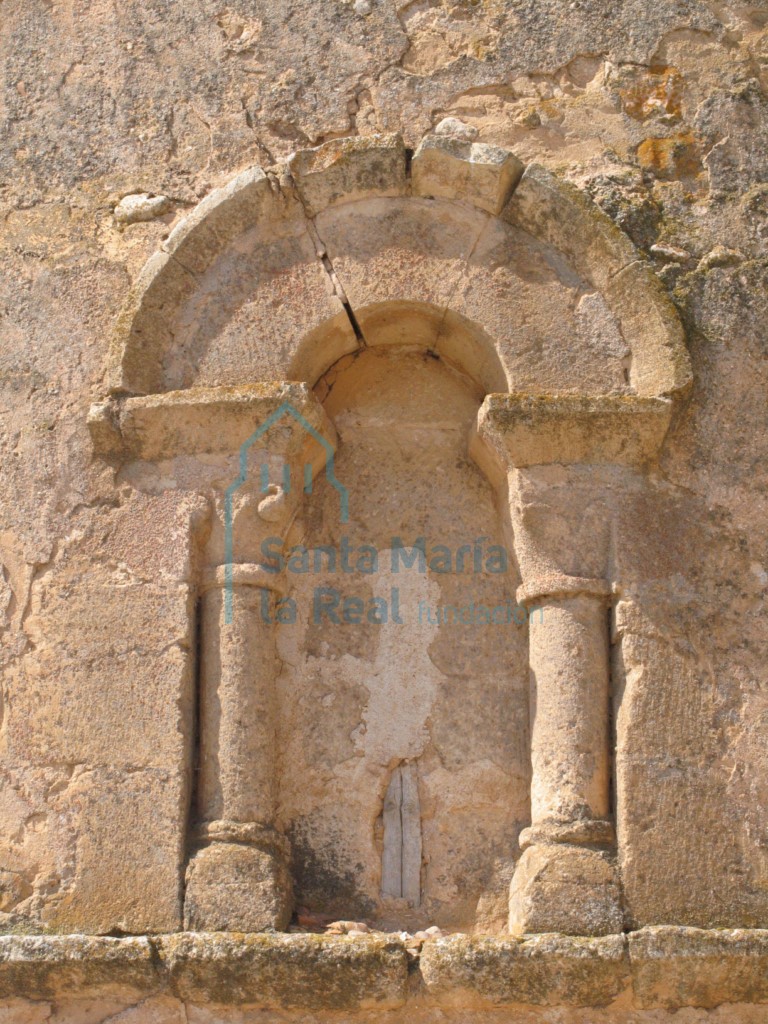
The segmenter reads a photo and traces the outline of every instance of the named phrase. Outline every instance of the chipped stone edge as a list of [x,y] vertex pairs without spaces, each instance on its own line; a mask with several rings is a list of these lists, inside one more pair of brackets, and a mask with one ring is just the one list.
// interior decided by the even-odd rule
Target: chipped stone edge
[[487,1007],[518,1004],[535,1005],[607,1006],[630,986],[630,970],[626,935],[616,935],[593,938],[568,936],[554,933],[516,938],[512,936],[494,937],[447,936],[425,944],[421,954],[420,967],[427,992],[438,1004],[458,1006],[480,1003]]
[[407,1002],[409,959],[403,940],[398,935],[365,935],[359,937],[300,934],[181,933],[173,936],[159,936],[154,940],[174,994],[187,1001],[256,1003],[266,1008],[290,1010],[332,1010],[395,1009]]
[[725,1002],[740,1003],[768,1003],[768,929],[721,929],[713,930],[668,925],[647,927],[628,934],[628,947],[636,1005],[644,1009],[674,1009],[683,1004],[711,1009]]
[[329,207],[371,198],[400,197],[408,194],[407,157],[403,137],[399,134],[351,136],[333,140],[315,148],[297,151],[288,158],[287,169],[308,216],[315,217]]
[[[396,935],[341,936],[280,934],[180,933],[172,935],[113,937],[76,935],[0,935],[0,998],[51,999],[64,995],[91,996],[120,987],[138,998],[162,992],[198,1002],[248,1003],[269,1008],[345,1011],[401,1007],[416,990],[409,982],[409,958],[404,942]],[[768,929],[701,929],[690,927],[650,926],[626,935],[586,938],[555,934],[520,937],[449,936],[425,941],[418,964],[423,984],[419,997],[440,1005],[608,1005],[626,992],[635,1007],[673,1009],[689,1006],[710,1009],[722,1004],[768,1004]]]
[[654,460],[660,451],[673,414],[673,402],[668,398],[621,395],[588,396],[572,395],[537,395],[514,393],[487,395],[478,414],[477,423],[470,440],[470,452],[492,480],[499,479],[510,465],[520,468],[536,465],[559,464],[611,464],[638,467]]
[[494,216],[499,215],[509,201],[524,171],[524,164],[509,150],[477,142],[466,141],[431,133],[423,139],[415,152],[412,163],[412,194],[424,197],[462,200]]

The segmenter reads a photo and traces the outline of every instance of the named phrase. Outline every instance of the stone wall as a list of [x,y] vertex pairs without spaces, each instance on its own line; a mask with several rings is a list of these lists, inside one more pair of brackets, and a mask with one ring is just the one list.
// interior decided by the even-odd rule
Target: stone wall
[[[486,574],[473,583],[473,596],[511,598],[556,557],[568,578],[608,580],[611,727],[603,773],[623,928],[764,929],[768,924],[768,786],[765,594],[768,583],[766,376],[768,161],[768,12],[763,4],[457,0],[278,0],[274,4],[16,2],[2,4],[0,138],[0,626],[3,636],[0,706],[0,924],[5,933],[166,934],[183,930],[185,882],[199,783],[200,580],[217,544],[210,493],[238,472],[225,447],[185,450],[152,397],[187,389],[248,388],[260,381],[305,380],[336,430],[338,479],[353,482],[351,535],[387,551],[392,536],[428,534],[453,548],[481,536],[516,553],[502,587]],[[367,916],[384,930],[438,925],[477,936],[508,931],[507,898],[522,829],[531,825],[538,743],[529,726],[528,630],[438,633],[427,621],[405,631],[313,625],[301,617],[280,627],[276,640],[274,829],[291,842],[290,871],[298,903],[316,914]],[[128,995],[98,991],[85,1011],[76,973],[39,992],[24,973],[3,982],[0,1020],[169,1020],[212,1000],[168,989],[166,976]],[[418,785],[420,907],[382,893],[386,794],[404,764]],[[674,986],[660,1003],[631,1002],[624,980],[611,993],[617,1020],[664,1020],[671,1005],[699,1006],[693,1019],[758,1021],[761,1007],[716,1011],[717,1003],[767,999],[759,984],[730,988],[701,997]],[[319,477],[289,536],[291,542],[339,543],[338,494]],[[526,991],[471,995],[454,977],[443,1010],[424,1002],[423,1019],[460,1020],[476,1005],[488,1020],[526,1020],[489,1005],[536,1002]],[[267,400],[250,392],[223,411],[210,396],[183,411],[185,437],[235,436],[239,415]],[[408,577],[412,605],[459,603],[462,578]],[[672,360],[659,378],[680,318],[693,380]],[[367,601],[392,585],[385,573],[351,582],[349,594]],[[507,410],[483,397],[505,392],[547,399]],[[543,542],[532,507],[567,525]],[[466,447],[476,420],[497,464]],[[423,956],[413,992],[438,999]],[[295,584],[299,607],[309,607],[315,578]],[[634,398],[668,403],[653,423]],[[581,601],[556,591],[557,619]]]

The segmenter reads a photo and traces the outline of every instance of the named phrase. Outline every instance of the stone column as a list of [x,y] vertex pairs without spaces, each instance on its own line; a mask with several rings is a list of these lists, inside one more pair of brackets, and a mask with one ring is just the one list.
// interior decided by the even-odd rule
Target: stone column
[[288,536],[306,493],[322,469],[338,493],[341,522],[347,521],[347,491],[332,471],[337,434],[309,384],[274,380],[235,387],[196,387],[183,391],[111,400],[94,407],[88,421],[97,451],[115,465],[140,463],[153,494],[170,487],[176,495],[194,495],[194,509],[208,509],[189,524],[195,539],[195,565],[200,565],[198,603],[198,776],[191,816],[184,914],[186,929],[256,931],[285,928],[292,909],[289,844],[276,827],[277,778],[276,687],[279,669],[272,611],[281,582],[270,561]]
[[611,596],[611,537],[613,510],[636,475],[636,468],[655,456],[668,426],[671,409],[669,401],[631,396],[539,396],[489,395],[482,406],[469,450],[508,502],[516,555],[523,583],[517,598],[528,607],[532,737],[531,825],[520,834],[521,854],[510,887],[509,926],[514,934],[545,932],[594,935],[622,932],[623,921],[611,805],[610,700],[608,621]]
[[199,601],[198,772],[185,896],[185,927],[191,930],[254,932],[285,929],[293,909],[289,843],[276,826],[279,777],[277,682],[280,667],[276,642],[276,604],[286,585],[275,559],[293,526],[313,476],[329,462],[336,435],[311,393],[302,403],[280,406],[260,429],[239,448],[238,473],[233,473],[213,492],[213,513],[204,552]]
[[610,731],[608,621],[608,585],[601,579],[550,577],[523,585],[517,597],[529,608],[532,740],[531,826],[520,835],[521,858],[518,862],[510,891],[510,931],[517,933],[555,931],[576,934],[605,934],[622,931],[623,919],[613,851],[615,838],[610,805]]
[[276,704],[275,683],[278,665],[273,624],[275,577],[258,564],[236,564],[231,571],[232,621],[227,622],[227,574],[224,565],[205,572],[200,604],[199,773],[197,789],[197,819],[192,838],[196,851],[188,867],[184,926],[191,930],[233,930],[250,932],[285,928],[293,911],[288,841],[273,827],[276,807]]

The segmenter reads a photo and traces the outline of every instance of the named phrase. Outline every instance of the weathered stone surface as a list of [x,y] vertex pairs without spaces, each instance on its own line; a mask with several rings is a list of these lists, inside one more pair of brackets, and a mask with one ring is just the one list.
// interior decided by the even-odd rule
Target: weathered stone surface
[[408,970],[407,955],[402,941],[393,937],[288,936],[205,934],[189,933],[157,940],[161,959],[169,973],[172,990],[182,999],[202,1003],[249,1003],[270,1008],[349,1011],[356,1010],[386,1010],[401,1005],[406,999]]
[[[274,381],[248,387],[196,388],[147,397],[128,399],[121,403],[99,404],[89,414],[89,425],[97,454],[119,462],[163,460],[186,454],[206,454],[214,452],[237,452],[253,433],[255,427],[277,413],[284,406],[289,406],[324,437],[333,438],[335,431],[306,386],[283,381]],[[299,450],[311,444],[311,437],[297,429],[294,444]],[[105,436],[105,420],[111,427]]]
[[404,195],[407,189],[405,148],[400,135],[391,136],[347,138],[330,142],[316,149],[297,152],[288,162],[288,167],[307,212],[312,216],[339,202],[352,202],[367,198]]
[[[42,907],[41,916],[46,929],[64,933],[80,930],[89,934],[127,933],[140,934],[150,931],[174,931],[182,927],[182,893],[181,882],[185,852],[183,828],[191,781],[187,772],[137,771],[126,772],[118,769],[96,768],[77,774],[67,791],[73,831],[66,852],[72,863],[56,897]],[[153,842],[137,849],[136,838],[151,822]]]
[[263,849],[243,843],[218,842],[207,846],[195,853],[187,870],[185,887],[184,924],[189,931],[218,931],[238,929],[247,932],[281,931],[286,928],[292,913],[292,882],[285,857],[270,848]]
[[610,857],[601,851],[559,844],[527,847],[518,863],[510,890],[510,931],[515,935],[557,932],[566,935],[610,935],[622,932],[624,922],[621,907],[621,896],[616,868]]
[[629,379],[639,395],[666,394],[689,385],[691,373],[681,327],[668,297],[649,269],[640,263],[636,252],[626,236],[576,189],[562,182],[541,167],[529,164],[503,215],[512,223],[548,242],[567,256],[581,273],[602,292],[617,318],[626,339],[643,339],[635,346]]
[[[290,215],[276,223],[268,219],[238,220],[241,229],[253,225],[222,251],[203,276],[196,292],[183,292],[183,300],[162,313],[157,344],[153,343],[154,326],[142,330],[137,349],[160,362],[159,377],[152,391],[186,388],[194,384],[208,386],[244,384],[260,380],[311,379],[309,369],[296,358],[301,341],[321,329],[325,356],[333,361],[354,350],[358,344],[339,297],[319,257],[300,204],[294,200]],[[182,346],[169,346],[163,323],[168,320],[167,331],[186,340]],[[197,232],[190,237],[189,246],[196,244]]]
[[425,138],[420,144],[413,158],[412,169],[413,187],[415,194],[435,197],[458,198],[492,214],[500,213],[523,172],[523,165],[513,153],[499,148],[436,134]]
[[520,468],[539,465],[579,463],[641,464],[657,458],[672,415],[672,402],[662,399],[640,399],[633,396],[608,396],[597,399],[566,396],[539,396],[511,394],[487,396],[478,418],[478,441],[486,440],[495,457]]
[[[293,844],[297,905],[324,909],[338,918],[380,918],[389,930],[438,926],[469,930],[495,864],[507,860],[529,812],[526,632],[513,623],[481,626],[457,621],[442,630],[437,621],[438,608],[466,606],[469,599],[490,606],[514,604],[514,584],[505,574],[393,572],[391,543],[398,534],[408,550],[436,515],[451,526],[432,542],[450,544],[454,554],[467,537],[488,536],[482,545],[503,544],[490,486],[466,455],[466,439],[479,402],[472,387],[445,365],[416,351],[405,356],[394,346],[373,347],[328,376],[326,406],[339,431],[335,473],[349,488],[350,523],[340,523],[338,494],[324,481],[306,500],[304,517],[312,531],[307,542],[336,550],[336,570],[304,573],[288,573],[300,616],[279,630],[278,650],[285,667],[278,680],[279,734],[284,737],[280,811]],[[411,772],[417,784],[421,837],[420,906],[381,898],[385,835],[384,802],[396,766]],[[398,590],[401,622],[350,624],[313,616],[314,592],[320,585],[365,602],[384,601],[391,612],[393,587]],[[342,571],[340,546],[345,536],[353,550],[370,543],[378,548],[377,568],[362,578]],[[507,927],[505,900],[498,927]],[[419,438],[416,452],[408,440]]]
[[[175,1022],[180,999],[191,1016],[205,1021],[210,1013],[228,1021],[230,1013],[265,1012],[271,1008],[287,1017],[335,1012],[385,1012],[395,1020],[431,1020],[435,1013],[452,1021],[455,1012],[478,1012],[505,1024],[529,1020],[527,1007],[556,1007],[560,1019],[580,1024],[588,1019],[577,1012],[577,1007],[592,1007],[589,1019],[617,1023],[632,1019],[671,1020],[663,1010],[685,1011],[690,1020],[758,1021],[768,997],[765,982],[766,932],[657,927],[621,936],[585,939],[550,934],[519,939],[424,934],[416,968],[424,985],[418,995],[409,986],[409,962],[404,941],[395,935],[237,935],[218,933],[182,933],[166,937],[0,936],[0,1009],[8,1021],[27,1021],[24,1015],[47,999],[75,1014],[101,1005],[118,1020]],[[712,1009],[722,1005],[724,1015],[700,1016],[695,1008]]]
[[124,225],[152,220],[169,212],[172,205],[168,198],[164,196],[151,196],[145,193],[139,193],[123,197],[115,208],[114,215],[117,224]]
[[[627,352],[615,344],[619,321],[605,308],[606,330],[584,333],[582,302],[597,294],[585,276],[554,247],[518,227],[496,218],[489,218],[481,234],[477,237],[463,275],[450,301],[451,312],[465,317],[485,334],[503,364],[506,382],[502,389],[560,394],[572,392],[586,394],[623,392],[627,389]],[[455,359],[458,346],[441,332],[436,349],[448,359]],[[563,333],[570,339],[566,350],[562,343]],[[627,344],[634,349],[637,339],[630,339]]]
[[[117,408],[133,409],[135,451],[161,439],[142,412],[167,391],[296,380],[316,389],[342,436],[337,458],[351,489],[349,534],[380,546],[424,535],[455,548],[480,536],[507,545],[509,573],[403,573],[403,608],[505,602],[545,586],[556,602],[590,585],[611,623],[610,672],[616,743],[610,808],[628,925],[764,926],[768,918],[765,606],[768,569],[766,398],[766,17],[759,4],[690,1],[563,4],[558,0],[401,3],[294,0],[111,5],[94,0],[84,20],[64,5],[4,4],[0,51],[0,671],[0,918],[3,929],[175,930],[190,845],[196,723],[196,609],[205,569],[222,569],[224,545],[215,496],[235,475],[223,409],[207,424],[186,408],[152,464],[95,460],[85,412],[101,402],[90,432],[104,452],[119,442]],[[293,874],[302,898],[342,919],[381,915],[381,808],[392,774],[406,770],[418,780],[421,906],[388,905],[389,927],[504,928],[499,899],[539,800],[541,778],[532,780],[528,631],[496,626],[310,622],[314,584],[342,585],[365,606],[398,585],[387,572],[293,580],[300,614],[274,631],[279,652],[277,757],[251,779],[279,798],[274,826],[294,838]],[[382,133],[399,134],[414,153],[427,135],[455,145],[509,150],[528,166],[502,216],[472,209],[469,171],[443,199],[417,195],[424,155],[378,158]],[[512,501],[493,491],[466,455],[467,432],[485,395],[514,390],[535,408],[545,395],[583,399],[588,411],[576,424],[515,410],[513,437],[546,462],[511,472]],[[294,507],[272,491],[243,511],[241,554],[288,508],[284,544],[340,541],[339,492],[316,474],[313,494]],[[2,1003],[0,1019],[62,1022],[178,1017],[172,1004],[74,996]],[[748,967],[723,974],[732,954],[708,937],[705,974],[681,968],[701,999],[746,998]],[[677,395],[667,435],[659,419],[604,416],[600,402]],[[670,1019],[666,1008],[553,1011],[570,1021]],[[690,1021],[760,1021],[765,1008],[688,1008]],[[283,163],[298,150],[296,181],[328,206],[313,226]],[[248,1021],[261,1011],[190,1008],[189,1019]],[[579,820],[547,824],[553,845],[566,845]],[[489,1020],[532,1020],[531,1009],[483,1009]],[[567,661],[567,630],[558,628],[543,649]],[[186,418],[201,447],[178,452]],[[610,753],[602,739],[583,754],[600,766]],[[114,213],[126,196],[142,198],[119,225]],[[428,1021],[434,1008],[406,1008],[399,1016]],[[610,452],[612,462],[561,463],[565,460]],[[264,580],[249,551],[246,586]],[[678,988],[653,980],[654,999]]]
[[72,994],[107,995],[116,990],[123,990],[128,996],[143,997],[163,987],[164,979],[158,963],[156,951],[146,937],[116,938],[67,935],[63,936],[0,936],[0,997],[23,996],[29,1000],[55,997],[62,993]]
[[370,344],[398,343],[398,337],[378,339],[378,335],[369,324],[369,316],[376,316],[376,306],[386,302],[431,304],[441,310],[448,306],[475,241],[485,225],[485,215],[471,209],[444,202],[433,202],[423,199],[395,199],[368,200],[364,203],[328,209],[317,218],[317,230],[350,303],[356,311],[364,335],[371,334]]
[[629,985],[629,967],[626,940],[623,936],[588,939],[549,935],[524,940],[475,938],[463,936],[447,937],[425,943],[421,956],[421,968],[428,994],[443,1003],[486,1006],[510,1003],[542,1005],[601,1006],[613,1002]]
[[668,926],[659,926],[632,933],[628,937],[633,990],[639,1006],[672,1008],[684,1005],[711,1008],[724,1003],[768,1003],[768,931],[731,929],[707,932],[699,929]]

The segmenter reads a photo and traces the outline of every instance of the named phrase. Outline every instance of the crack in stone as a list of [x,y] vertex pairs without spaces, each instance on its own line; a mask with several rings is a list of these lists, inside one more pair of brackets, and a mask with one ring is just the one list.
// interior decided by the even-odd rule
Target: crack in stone
[[316,254],[330,283],[332,291],[343,306],[358,343],[360,349],[368,348],[368,344],[351,303],[334,267],[326,246],[318,232],[315,220],[306,205],[297,182],[289,175],[295,194],[304,214],[306,227],[315,249]]

